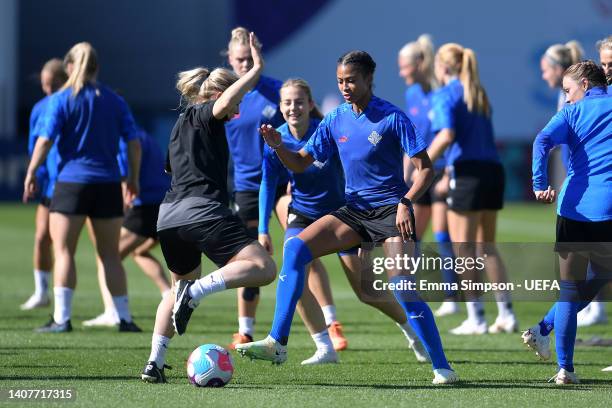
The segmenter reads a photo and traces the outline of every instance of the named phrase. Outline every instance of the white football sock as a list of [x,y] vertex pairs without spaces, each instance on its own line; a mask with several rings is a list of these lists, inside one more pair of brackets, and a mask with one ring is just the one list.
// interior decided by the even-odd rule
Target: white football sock
[[316,333],[311,336],[318,350],[324,352],[329,352],[334,350],[332,342],[327,329],[319,333]]
[[484,321],[484,309],[481,300],[477,298],[476,300],[470,301],[465,301],[468,318],[470,320],[480,323]]
[[333,322],[337,321],[336,313],[336,309],[335,305],[331,304],[332,305],[328,305],[321,307],[321,308],[323,312],[326,325],[328,326],[332,324]]
[[252,337],[254,330],[254,326],[255,318],[249,317],[240,317],[238,318],[239,328],[239,333],[243,334],[244,335],[248,335]]
[[62,324],[71,319],[71,310],[73,293],[73,289],[65,287],[54,287],[54,313],[53,318],[55,322],[59,324]]
[[117,314],[120,320],[123,320],[129,323],[132,319],[129,309],[128,295],[124,295],[120,296],[112,296],[113,303]]
[[154,333],[152,337],[152,342],[151,353],[148,361],[154,361],[159,369],[163,369],[163,365],[165,364],[165,357],[170,340],[170,338]]
[[496,301],[498,312],[498,317],[505,318],[513,315],[513,311],[511,305],[511,297],[509,291],[496,291],[495,294]]
[[35,290],[34,294],[40,297],[47,295],[49,287],[49,282],[51,277],[51,273],[49,271],[37,270],[35,268],[34,273]]
[[206,296],[210,295],[217,292],[222,291],[226,289],[225,282],[221,272],[219,271],[214,271],[208,275],[195,281],[189,288],[189,292],[194,301],[198,301]]
[[594,316],[598,316],[602,314],[605,314],[605,305],[603,302],[597,301],[592,301],[590,304],[589,314],[591,314]]

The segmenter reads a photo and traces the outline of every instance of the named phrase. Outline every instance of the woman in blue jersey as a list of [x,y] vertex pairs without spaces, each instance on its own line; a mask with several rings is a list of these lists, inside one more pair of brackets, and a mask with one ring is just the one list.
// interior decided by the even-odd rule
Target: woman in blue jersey
[[[170,284],[159,261],[151,252],[158,242],[156,227],[160,204],[170,184],[170,177],[165,173],[164,168],[165,159],[156,141],[143,130],[139,128],[137,132],[142,151],[140,173],[140,193],[126,209],[126,213],[121,230],[119,244],[119,251],[122,261],[130,254],[134,261],[158,288],[163,297],[170,292]],[[103,268],[98,258],[98,281],[104,305],[104,312],[95,318],[83,322],[83,326],[113,326],[120,323],[112,301],[112,297],[106,285]],[[129,173],[127,144],[120,140],[118,160],[122,176],[125,180]]]
[[[49,206],[57,174],[57,147],[53,146],[43,165],[40,166],[36,175],[39,185],[39,204],[36,209],[35,224],[35,233],[33,257],[35,292],[19,307],[23,310],[30,310],[34,308],[48,306],[50,302],[48,293],[53,261],[52,252],[52,244],[49,229]],[[55,58],[46,62],[41,71],[40,75],[41,87],[46,96],[34,105],[30,116],[28,150],[31,157],[38,135],[39,122],[46,108],[51,94],[60,89],[66,80],[67,76],[61,60]]]
[[[436,77],[443,86],[432,97],[433,110],[432,130],[437,133],[427,152],[434,162],[446,151],[446,163],[450,175],[448,203],[448,225],[456,257],[473,258],[486,255],[484,263],[487,275],[492,282],[507,282],[505,268],[495,246],[497,212],[503,207],[504,173],[495,145],[491,117],[491,108],[485,91],[480,82],[475,52],[458,44],[451,43],[441,46],[436,55],[435,64]],[[487,324],[484,315],[484,309],[478,293],[468,292],[466,305],[468,317],[462,324],[450,332],[457,335],[482,334],[487,333]],[[515,332],[518,324],[511,305],[509,292],[496,292],[498,315],[495,321],[488,329],[489,333]],[[478,271],[471,269],[462,274],[462,279],[478,280]]]
[[554,203],[557,193],[549,184],[547,174],[548,157],[552,148],[565,143],[570,151],[568,174],[559,195],[557,226],[556,251],[559,255],[561,286],[560,299],[551,310],[552,320],[547,322],[546,318],[523,334],[524,342],[543,359],[550,359],[549,340],[548,336],[553,327],[556,332],[556,347],[559,370],[554,378],[557,384],[571,384],[580,382],[574,372],[573,355],[576,333],[578,311],[586,306],[606,283],[612,279],[612,249],[610,245],[612,234],[612,141],[612,96],[607,93],[605,72],[591,60],[570,66],[565,73],[562,81],[568,104],[554,116],[538,135],[533,145],[533,190],[537,200],[546,203]]
[[71,332],[72,297],[76,284],[75,254],[79,235],[87,218],[91,221],[95,237],[96,251],[104,266],[107,284],[120,320],[119,331],[140,331],[133,322],[128,305],[126,278],[119,254],[119,236],[123,215],[123,201],[119,168],[116,159],[120,137],[128,143],[130,172],[126,185],[126,199],[129,203],[138,193],[139,186],[140,146],[135,130],[133,118],[125,101],[108,88],[97,81],[98,65],[96,52],[90,44],[85,42],[74,45],[63,60],[69,77],[62,89],[51,96],[47,107],[24,183],[25,194],[31,197],[37,186],[36,171],[43,162],[55,141],[61,158],[58,168],[58,175],[50,207],[50,228],[54,251],[54,314],[50,321],[37,331],[44,332]]
[[[259,125],[266,123],[278,127],[284,122],[278,107],[281,82],[275,79],[261,75],[258,82],[246,93],[239,107],[239,112],[226,123],[226,133],[233,165],[233,200],[237,214],[245,225],[251,237],[257,240],[258,214],[258,199],[264,143],[258,133]],[[239,330],[234,335],[229,348],[233,349],[235,344],[252,341],[257,304],[259,300],[259,287],[239,288],[237,292]],[[249,41],[249,31],[242,27],[238,27],[232,30],[227,52],[228,62],[235,74],[241,77],[249,71],[253,64]],[[275,194],[276,211],[281,224],[285,222],[288,200],[286,196],[287,180],[285,175],[279,181]]]
[[[286,147],[279,133],[270,126],[263,126],[261,132],[267,143],[290,170],[297,173],[304,172],[314,163],[325,163],[338,153],[345,175],[345,205],[316,221],[285,243],[283,265],[277,288],[276,308],[272,330],[266,340],[235,346],[240,353],[255,358],[281,363],[286,360],[286,349],[291,323],[297,302],[303,291],[305,280],[305,267],[311,260],[321,256],[352,248],[364,242],[387,242],[386,249],[393,253],[414,235],[412,200],[418,198],[428,187],[433,176],[431,163],[425,150],[426,144],[414,131],[414,126],[399,108],[373,95],[372,88],[375,64],[370,55],[362,51],[351,51],[339,57],[336,70],[338,87],[346,102],[326,116],[304,147],[296,153]],[[394,293],[405,311],[408,319],[430,356],[434,370],[434,384],[455,382],[458,378],[447,362],[431,310],[418,296],[415,291],[405,290],[407,277],[402,275],[394,268],[387,271],[398,288]],[[404,181],[402,162],[404,151],[408,153],[418,173],[409,191]]]
[[[408,43],[399,51],[398,58],[399,74],[405,81],[407,88],[405,94],[406,114],[426,140],[429,145],[435,136],[431,129],[431,98],[437,87],[437,82],[434,76],[434,49],[430,36],[425,34],[419,37],[416,41]],[[417,239],[421,240],[431,218],[433,235],[438,245],[440,256],[447,258],[453,256],[447,224],[447,213],[446,197],[443,193],[448,185],[448,175],[444,172],[445,162],[443,157],[434,162],[434,180],[429,188],[414,204]],[[433,314],[437,316],[444,316],[457,313],[459,309],[456,291],[449,290],[445,292],[445,300]],[[457,281],[453,268],[444,268],[442,272],[443,282],[452,283]],[[404,156],[406,182],[410,183],[411,170],[409,157]]]
[[[289,172],[291,187],[291,200],[284,242],[297,235],[318,219],[340,208],[344,203],[344,178],[339,158],[335,155],[324,163],[315,163],[302,173]],[[327,272],[319,259],[315,259],[311,262],[319,265],[309,267],[308,281],[297,308],[309,331],[317,347],[315,354],[310,358],[302,362],[302,365],[333,363],[339,361],[328,329],[329,323],[321,312],[325,305],[319,294],[326,291],[328,299],[332,298]],[[280,108],[286,123],[277,129],[284,143],[289,150],[298,151],[307,144],[322,119],[314,103],[309,85],[303,79],[290,79],[284,82],[280,90]],[[401,308],[386,291],[376,298],[364,295],[361,284],[362,274],[362,263],[357,254],[357,247],[338,253],[342,267],[354,291],[362,301],[376,307],[396,321],[398,325],[405,335],[418,360],[427,362],[427,355],[408,323]],[[286,169],[276,154],[270,147],[266,146],[264,150],[262,177],[259,205],[259,242],[271,252],[272,244],[268,231],[268,223],[274,201],[274,192],[279,176],[286,173]]]

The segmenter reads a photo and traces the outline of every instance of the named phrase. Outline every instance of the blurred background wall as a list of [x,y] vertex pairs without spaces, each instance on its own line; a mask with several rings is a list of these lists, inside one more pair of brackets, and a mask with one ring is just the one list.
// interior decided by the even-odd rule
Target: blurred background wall
[[226,46],[231,28],[241,24],[256,32],[264,45],[267,75],[282,79],[297,75],[309,80],[319,104],[325,98],[339,98],[335,83],[335,64],[339,55],[350,49],[362,49],[371,53],[378,65],[375,80],[375,93],[403,107],[404,84],[397,74],[397,52],[402,45],[424,33],[432,34],[436,46],[453,41],[474,49],[477,54],[482,81],[493,104],[496,135],[507,173],[508,199],[530,198],[530,142],[556,109],[557,91],[550,90],[541,79],[539,58],[549,45],[576,39],[584,46],[587,58],[597,59],[594,43],[612,32],[612,0],[516,0],[512,2],[435,0],[424,2],[409,0],[178,0],[173,1],[155,0],[0,0],[0,200],[14,200],[20,198],[27,159],[26,146],[29,114],[33,104],[43,96],[38,81],[38,72],[47,59],[62,56],[75,42],[88,41],[97,49],[101,67],[99,80],[121,92],[129,103],[137,120],[164,147],[177,114],[178,97],[173,87],[177,71],[201,65],[214,66],[226,63],[220,53]]

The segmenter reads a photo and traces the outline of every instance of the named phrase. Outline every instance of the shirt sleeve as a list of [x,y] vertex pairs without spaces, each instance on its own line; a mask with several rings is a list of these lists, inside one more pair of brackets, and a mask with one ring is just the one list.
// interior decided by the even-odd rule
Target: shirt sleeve
[[269,221],[274,203],[275,195],[280,172],[284,169],[284,167],[274,152],[266,145],[264,152],[264,155],[262,163],[262,179],[259,194],[259,217],[258,232],[262,234],[267,234],[269,231]]
[[127,103],[122,99],[124,98],[119,97],[120,113],[120,130],[121,138],[126,142],[133,140],[138,138],[138,130],[131,112]]
[[36,108],[34,108],[31,113],[30,117],[29,126],[28,151],[30,157],[33,152],[37,137],[38,137],[38,130],[40,119],[39,115]]
[[37,137],[42,137],[50,140],[55,141],[60,133],[66,121],[67,117],[65,102],[64,92],[52,94],[46,108],[41,114],[41,116],[37,122],[38,126],[35,130]]
[[335,153],[337,149],[334,141],[332,135],[329,116],[327,117],[322,121],[321,121],[314,133],[303,148],[306,152],[314,158],[314,160],[319,162],[324,163]]
[[129,166],[128,162],[129,162],[128,158],[127,143],[120,138],[119,145],[119,151],[117,156],[120,172],[122,178],[126,178],[128,176]]
[[201,128],[207,128],[213,130],[217,128],[215,127],[220,127],[224,126],[224,121],[214,117],[213,112],[214,100],[203,104],[202,106],[197,108],[195,115],[195,121],[197,126]]
[[455,123],[452,111],[452,105],[450,100],[444,93],[437,92],[432,96],[431,103],[431,111],[432,115],[431,122],[431,129],[435,134],[443,129],[454,129]]
[[421,134],[416,128],[413,123],[405,114],[397,112],[392,114],[390,118],[391,123],[390,123],[392,131],[399,137],[403,150],[407,153],[409,157],[412,157],[418,153],[426,149],[427,147],[425,140]]
[[565,109],[555,115],[537,136],[534,142],[533,147],[532,159],[533,187],[533,191],[542,191],[548,188],[548,182],[547,167],[550,150],[555,146],[561,144],[567,144],[570,132],[570,128],[565,116]]

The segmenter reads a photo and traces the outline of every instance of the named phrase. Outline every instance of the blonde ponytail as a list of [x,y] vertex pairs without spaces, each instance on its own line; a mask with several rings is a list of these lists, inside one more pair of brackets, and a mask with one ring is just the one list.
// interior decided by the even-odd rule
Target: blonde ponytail
[[451,75],[457,75],[464,88],[464,100],[469,112],[476,112],[487,117],[491,116],[491,107],[485,91],[481,84],[479,74],[476,56],[473,50],[465,48],[458,44],[454,43],[448,43],[440,47],[436,56],[441,64],[443,64]]
[[238,80],[238,76],[232,72],[224,68],[217,68],[212,71],[203,67],[199,67],[187,71],[179,72],[176,88],[181,95],[181,98],[186,100],[188,105],[200,103],[210,100],[215,94],[224,92],[230,86]]
[[72,95],[76,96],[87,83],[94,83],[98,72],[98,63],[97,54],[94,48],[88,42],[82,42],[73,46],[64,58],[64,66],[71,64],[72,66],[71,72],[66,82],[62,87],[62,89],[72,88]]
[[461,69],[459,76],[460,80],[464,88],[464,100],[468,108],[468,111],[473,112],[475,111],[487,117],[490,117],[490,105],[485,91],[480,82],[480,81],[476,56],[473,50],[465,47],[463,50]]

